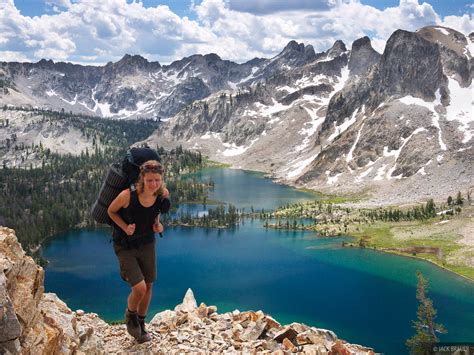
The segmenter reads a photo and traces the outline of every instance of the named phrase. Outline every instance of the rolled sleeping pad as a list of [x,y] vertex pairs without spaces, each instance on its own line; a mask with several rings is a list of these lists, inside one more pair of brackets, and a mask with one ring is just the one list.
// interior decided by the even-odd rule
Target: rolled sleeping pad
[[91,210],[91,214],[94,220],[98,223],[105,224],[109,224],[110,222],[110,218],[107,211],[108,207],[99,204],[97,200],[93,205]]
[[107,175],[103,185],[109,185],[113,187],[124,187],[127,181],[127,175],[123,172],[121,163],[113,163],[110,167]]
[[91,212],[94,219],[99,223],[109,224],[110,220],[107,211],[110,204],[127,185],[127,176],[122,170],[121,164],[117,163],[113,163],[109,169],[108,173],[104,182],[100,190],[98,200],[94,204]]

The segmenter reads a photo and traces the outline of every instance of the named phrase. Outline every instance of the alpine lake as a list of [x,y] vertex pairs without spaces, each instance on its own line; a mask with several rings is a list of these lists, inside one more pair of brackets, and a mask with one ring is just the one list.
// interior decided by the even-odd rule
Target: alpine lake
[[[342,247],[342,242],[352,240],[348,237],[324,238],[312,232],[265,229],[261,220],[244,219],[239,226],[231,229],[214,229],[179,227],[170,227],[165,229],[163,238],[156,237],[158,274],[148,315],[148,321],[157,313],[181,303],[187,288],[193,289],[197,302],[217,306],[219,313],[235,310],[262,310],[284,324],[297,322],[334,331],[338,337],[352,343],[373,347],[377,353],[406,354],[405,340],[414,334],[411,322],[416,319],[418,303],[416,299],[416,270],[421,271],[430,284],[429,295],[438,311],[436,321],[445,325],[448,334],[438,334],[442,342],[474,342],[474,283],[424,261],[378,252],[374,250]],[[105,228],[92,230],[74,230],[51,238],[42,248],[42,254],[49,262],[46,268],[45,281],[46,292],[54,292],[72,308],[95,312],[108,321],[123,319],[129,287],[119,276],[118,263],[112,248],[110,230]],[[209,199],[230,203],[240,208],[273,209],[284,204],[317,199],[316,195],[274,183],[259,173],[225,168],[207,168],[193,175],[203,181],[214,180],[215,188],[209,195]],[[180,206],[182,210],[198,215],[207,209],[201,204]]]

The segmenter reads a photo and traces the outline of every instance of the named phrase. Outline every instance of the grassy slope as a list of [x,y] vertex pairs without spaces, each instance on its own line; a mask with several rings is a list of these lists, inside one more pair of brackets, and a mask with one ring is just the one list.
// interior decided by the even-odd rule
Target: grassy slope
[[[474,211],[474,207],[470,206],[463,209],[463,211],[460,215],[452,216],[448,223],[440,223],[439,217],[427,221],[397,222],[377,222],[373,224],[357,225],[350,225],[348,230],[349,234],[357,238],[363,238],[368,246],[403,255],[417,257],[434,263],[439,266],[447,269],[470,279],[474,281],[474,267],[473,263],[474,255],[474,246],[469,246],[461,242],[463,235],[460,233],[468,223],[472,223],[472,217],[470,217]],[[442,253],[442,257],[429,253],[406,253],[383,249],[392,248],[421,247],[435,247],[441,249]]]
[[[413,221],[389,222],[377,221],[371,223],[369,219],[364,222],[358,222],[361,216],[360,211],[355,208],[348,208],[338,204],[342,202],[353,202],[353,200],[326,195],[320,201],[333,204],[332,213],[327,212],[327,205],[323,205],[323,211],[315,212],[316,203],[305,204],[281,209],[277,212],[278,218],[282,218],[283,224],[286,219],[305,217],[317,214],[318,224],[305,226],[306,230],[313,230],[323,235],[347,235],[352,236],[356,239],[349,246],[360,246],[374,248],[383,251],[426,260],[474,281],[474,218],[474,206],[465,205],[460,214],[443,217],[439,216],[423,221],[417,220]],[[434,253],[392,250],[402,248],[413,248],[416,247],[424,247],[439,248],[442,252],[438,255]],[[340,221],[335,223],[332,219],[339,214]],[[320,216],[326,216],[328,220],[324,222]]]

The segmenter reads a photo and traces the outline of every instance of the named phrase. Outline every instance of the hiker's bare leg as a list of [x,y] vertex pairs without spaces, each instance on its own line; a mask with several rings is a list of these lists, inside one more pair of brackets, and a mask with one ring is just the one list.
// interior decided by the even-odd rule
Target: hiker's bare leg
[[145,293],[140,302],[138,306],[138,315],[141,316],[146,316],[149,305],[151,300],[153,283],[146,283],[146,289]]
[[140,303],[144,297],[147,292],[147,288],[146,284],[143,280],[138,283],[132,287],[132,291],[128,297],[128,309],[133,312],[135,312],[138,310]]

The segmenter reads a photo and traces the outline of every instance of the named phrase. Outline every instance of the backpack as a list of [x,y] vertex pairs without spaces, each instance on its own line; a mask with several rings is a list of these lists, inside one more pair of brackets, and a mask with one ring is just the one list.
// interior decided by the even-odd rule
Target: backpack
[[107,212],[108,208],[111,203],[118,195],[122,191],[136,182],[140,173],[139,168],[144,162],[151,160],[161,161],[156,151],[150,148],[132,148],[128,150],[126,155],[121,163],[112,163],[99,192],[98,198],[92,207],[91,212],[92,217],[97,223],[104,224],[113,224]]

